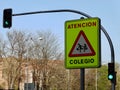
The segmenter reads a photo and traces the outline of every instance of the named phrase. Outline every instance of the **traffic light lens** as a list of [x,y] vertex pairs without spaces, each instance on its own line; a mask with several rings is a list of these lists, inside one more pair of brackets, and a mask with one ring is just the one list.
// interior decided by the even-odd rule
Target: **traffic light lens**
[[5,21],[5,24],[8,25],[9,24],[8,21]]
[[108,77],[110,80],[113,79],[113,75],[110,74]]

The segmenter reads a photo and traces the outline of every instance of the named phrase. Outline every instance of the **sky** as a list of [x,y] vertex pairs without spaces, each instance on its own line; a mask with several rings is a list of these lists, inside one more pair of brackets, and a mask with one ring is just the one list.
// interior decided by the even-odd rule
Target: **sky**
[[[28,12],[41,11],[51,10],[68,9],[80,11],[85,13],[93,17],[99,17],[101,20],[101,25],[105,28],[111,39],[114,47],[115,53],[115,61],[120,63],[120,40],[119,36],[120,32],[120,10],[119,12],[120,4],[119,6],[120,1],[118,0],[95,0],[90,1],[88,0],[42,0],[19,0],[0,0],[0,36],[4,37],[5,38],[8,31],[15,29],[19,30],[23,30],[26,32],[30,33],[34,33],[37,31],[45,30],[49,30],[58,36],[62,46],[64,49],[64,27],[65,21],[70,20],[78,19],[83,16],[73,13],[68,12],[60,13],[39,14],[22,16],[16,16],[12,17],[13,19],[12,24],[12,28],[8,29],[4,29],[2,23],[3,14],[3,10],[7,8],[12,8],[13,12],[13,14]],[[102,63],[107,63],[111,61],[111,53],[109,44],[103,32],[101,34],[101,48],[102,52],[101,53],[102,59]]]

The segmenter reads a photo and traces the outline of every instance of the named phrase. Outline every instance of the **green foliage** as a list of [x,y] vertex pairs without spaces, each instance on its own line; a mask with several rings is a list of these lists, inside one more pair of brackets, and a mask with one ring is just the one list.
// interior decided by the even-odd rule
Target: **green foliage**
[[107,77],[108,77],[108,69],[107,65],[103,65],[102,67],[98,69],[98,74],[97,72],[98,80],[98,90],[110,90],[111,87],[109,86],[111,85],[110,82]]
[[[100,68],[92,69],[86,69],[85,74],[86,72],[85,79],[85,89],[88,90],[96,90],[97,87],[97,90],[111,90],[111,82],[112,81],[108,80],[108,68],[107,63],[106,65],[102,65]],[[119,67],[120,65],[119,64],[115,64],[115,71],[117,71],[117,75],[116,82],[117,80],[116,90],[119,90],[120,86],[120,76]],[[97,77],[97,81],[96,79]]]

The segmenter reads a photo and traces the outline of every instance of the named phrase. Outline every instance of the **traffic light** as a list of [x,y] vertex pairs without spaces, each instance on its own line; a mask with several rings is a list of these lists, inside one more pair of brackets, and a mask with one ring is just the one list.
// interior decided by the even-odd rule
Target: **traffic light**
[[3,14],[3,27],[6,28],[10,28],[12,25],[12,9],[4,9]]
[[108,80],[114,81],[115,77],[115,72],[114,67],[114,63],[108,63]]

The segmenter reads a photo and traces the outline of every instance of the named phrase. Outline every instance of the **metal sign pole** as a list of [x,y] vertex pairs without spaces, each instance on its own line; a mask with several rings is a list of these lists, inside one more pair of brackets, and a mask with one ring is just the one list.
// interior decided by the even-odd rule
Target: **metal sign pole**
[[[85,83],[85,70],[86,69],[82,68],[80,70],[80,90],[84,90],[84,89],[85,85],[84,87]],[[79,18],[82,19],[84,19],[84,17]]]
[[85,87],[85,70],[86,69],[82,68],[79,70],[81,71],[80,74],[80,90],[86,90],[84,89]]
[[[16,16],[27,15],[33,14],[44,13],[50,13],[63,12],[70,12],[82,15],[88,18],[90,18],[92,17],[87,14],[79,11],[67,9],[62,9],[64,10],[53,10],[43,11],[29,12],[24,13],[12,14],[12,16]],[[109,43],[111,51],[111,63],[115,63],[115,57],[113,44],[111,39],[109,35],[103,26],[101,24],[101,29],[105,35]],[[81,78],[82,79],[84,79],[83,76],[84,78],[84,72],[83,74],[84,70],[85,69],[81,69],[81,75],[82,73]],[[82,83],[82,80],[81,80],[82,84],[81,85],[81,90],[84,90],[84,80],[83,81]],[[115,90],[115,83],[112,83],[112,90]]]

